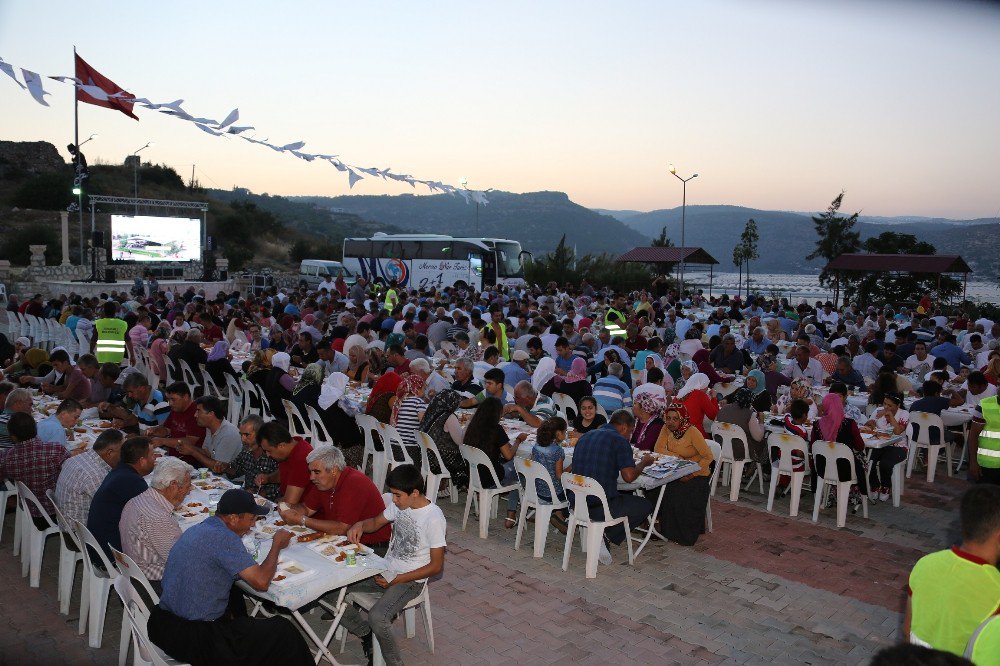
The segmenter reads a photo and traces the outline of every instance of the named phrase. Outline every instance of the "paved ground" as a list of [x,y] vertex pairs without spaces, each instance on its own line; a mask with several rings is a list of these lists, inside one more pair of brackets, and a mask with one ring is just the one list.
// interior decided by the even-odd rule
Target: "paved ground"
[[[480,540],[474,528],[461,532],[461,506],[442,505],[449,519],[449,547],[445,574],[431,585],[436,652],[430,654],[419,621],[416,639],[403,641],[406,663],[498,664],[521,663],[581,665],[626,662],[646,664],[789,663],[801,664],[866,663],[875,651],[898,640],[907,571],[919,556],[956,542],[958,498],[968,483],[939,474],[933,486],[915,477],[907,482],[901,509],[880,503],[870,509],[870,519],[849,514],[846,529],[835,529],[833,510],[824,511],[817,525],[811,522],[812,494],[804,494],[800,517],[788,518],[788,499],[777,501],[772,515],[763,510],[766,499],[755,492],[742,492],[738,504],[730,504],[722,490],[712,502],[715,530],[691,549],[663,543],[650,544],[632,568],[624,564],[624,550],[614,552],[616,564],[600,568],[597,579],[585,580],[582,553],[575,549],[567,573],[560,570],[563,537],[551,529],[544,559],[532,559],[530,535],[519,551],[513,550],[513,532],[494,520],[488,540]],[[74,597],[69,617],[59,615],[56,601],[57,541],[49,540],[40,589],[30,589],[11,550],[13,521],[7,520],[0,548],[0,664],[116,664],[121,608],[113,594],[102,648],[94,651],[76,631],[78,603]],[[342,662],[362,663],[358,641],[350,639]],[[318,613],[310,621],[322,626]]]

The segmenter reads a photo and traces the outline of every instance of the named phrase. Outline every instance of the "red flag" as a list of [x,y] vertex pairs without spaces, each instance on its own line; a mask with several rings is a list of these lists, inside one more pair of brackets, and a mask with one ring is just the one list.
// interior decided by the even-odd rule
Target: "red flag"
[[77,88],[77,101],[117,110],[138,121],[139,119],[133,112],[134,104],[130,101],[136,97],[128,92],[93,68],[78,55],[74,55],[76,60],[75,66],[76,76],[84,85],[96,86],[109,95],[123,93],[121,97],[114,98],[100,99],[89,94],[81,88]]

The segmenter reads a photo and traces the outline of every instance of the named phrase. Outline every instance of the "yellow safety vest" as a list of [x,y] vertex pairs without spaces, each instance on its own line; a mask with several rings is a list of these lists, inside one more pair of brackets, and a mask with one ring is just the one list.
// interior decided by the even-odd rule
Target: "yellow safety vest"
[[[500,321],[500,334],[497,340],[496,345],[502,357],[505,361],[510,361],[508,346],[508,341],[506,331],[506,324]],[[488,330],[492,330],[492,322],[481,329],[481,334],[485,339],[485,332]]]
[[125,321],[115,318],[102,318],[94,322],[94,327],[98,337],[95,350],[98,363],[120,363],[123,359],[126,351],[125,338],[127,326]]
[[[609,308],[605,316],[605,327],[612,328],[610,327],[623,328],[627,320],[624,314],[613,308]],[[611,319],[612,312],[619,318],[614,323]]]
[[1000,406],[996,395],[981,401],[981,407],[986,423],[979,435],[978,442],[977,461],[980,467],[990,469],[1000,469]]
[[986,666],[1000,664],[1000,615],[994,615],[979,626],[968,642],[964,656],[978,666]]
[[391,311],[393,307],[394,308],[398,301],[398,297],[396,291],[390,288],[386,293],[384,301],[384,309]]
[[918,561],[911,572],[909,580],[912,613],[910,642],[932,647],[958,655],[962,655],[973,632],[984,620],[995,614],[1000,603],[1000,571],[993,565],[979,563],[957,553],[957,549],[950,549],[929,554]]

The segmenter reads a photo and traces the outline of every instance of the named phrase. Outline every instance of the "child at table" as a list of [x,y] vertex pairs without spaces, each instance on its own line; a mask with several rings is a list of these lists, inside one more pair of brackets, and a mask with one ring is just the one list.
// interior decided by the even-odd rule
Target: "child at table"
[[[532,447],[531,460],[540,463],[550,475],[555,489],[558,501],[565,501],[565,494],[561,482],[561,474],[569,468],[564,468],[565,452],[561,444],[566,438],[567,423],[562,417],[553,417],[544,421],[539,427],[536,434],[536,442]],[[514,526],[520,503],[520,493],[516,489],[507,495],[508,511],[507,528]],[[565,534],[568,512],[564,511],[552,512],[551,524]],[[544,502],[552,502],[548,487],[543,481],[535,481],[538,498]]]
[[[869,476],[869,498],[873,501],[877,500],[886,501],[891,497],[891,478],[893,467],[906,459],[908,451],[908,438],[904,436],[898,444],[875,449],[870,451],[871,469]],[[883,404],[865,425],[880,430],[889,430],[894,435],[903,435],[906,431],[910,414],[902,408],[903,396],[898,393],[885,393]]]
[[[784,415],[783,422],[784,431],[788,434],[800,437],[808,443],[809,439],[808,426],[808,417],[810,409],[810,404],[803,400],[793,400],[789,406],[789,412]],[[793,471],[804,471],[805,452],[797,449],[792,452]],[[786,495],[790,486],[791,477],[786,474],[781,474],[778,483],[778,490],[781,497]]]
[[392,495],[392,501],[381,515],[353,524],[347,531],[348,540],[360,546],[361,534],[374,532],[393,522],[392,536],[385,560],[388,569],[383,573],[349,586],[348,592],[374,593],[379,596],[364,619],[355,605],[349,605],[342,618],[342,626],[362,639],[365,654],[371,664],[373,635],[377,638],[385,662],[388,666],[401,665],[403,661],[391,630],[392,621],[404,609],[405,605],[422,593],[428,579],[442,573],[446,544],[446,520],[440,508],[425,496],[425,484],[419,470],[413,465],[403,464],[388,472],[386,483]]

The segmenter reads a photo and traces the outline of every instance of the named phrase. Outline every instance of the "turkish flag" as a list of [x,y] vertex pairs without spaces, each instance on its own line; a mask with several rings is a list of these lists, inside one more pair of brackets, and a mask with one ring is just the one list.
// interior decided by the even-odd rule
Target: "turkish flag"
[[121,97],[109,97],[105,99],[100,99],[89,94],[79,87],[77,89],[77,101],[117,110],[138,121],[139,119],[133,112],[134,104],[130,101],[136,97],[129,93],[112,81],[93,68],[78,55],[75,55],[75,75],[83,85],[96,86],[109,96],[122,92]]

